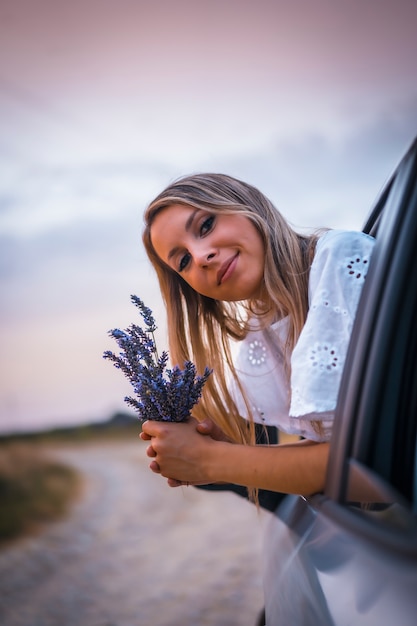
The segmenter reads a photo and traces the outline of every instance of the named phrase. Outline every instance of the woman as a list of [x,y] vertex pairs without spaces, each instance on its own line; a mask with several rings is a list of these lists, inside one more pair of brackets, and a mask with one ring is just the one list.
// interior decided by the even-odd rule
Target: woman
[[[331,428],[341,374],[354,317],[374,242],[371,237],[357,232],[323,231],[308,236],[296,233],[266,197],[255,188],[234,178],[218,174],[200,174],[180,179],[165,189],[150,205],[145,214],[144,243],[149,257],[156,270],[167,311],[169,344],[172,361],[181,365],[186,360],[193,360],[200,372],[207,365],[214,369],[192,420],[184,424],[144,422],[141,437],[151,442],[146,454],[153,459],[149,467],[167,478],[170,486],[223,482],[239,484],[249,488],[308,495],[323,490]],[[280,430],[300,435],[303,439],[293,443],[255,446],[254,421],[276,425]],[[233,364],[232,343],[241,343],[241,355]]]

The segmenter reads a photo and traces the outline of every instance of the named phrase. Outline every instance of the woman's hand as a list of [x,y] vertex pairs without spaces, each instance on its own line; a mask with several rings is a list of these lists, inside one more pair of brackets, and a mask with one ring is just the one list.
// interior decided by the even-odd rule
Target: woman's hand
[[[189,420],[195,423],[196,431],[202,435],[208,436],[217,441],[230,441],[223,432],[220,427],[216,425],[214,421],[209,418],[207,418],[199,422],[193,418]],[[175,487],[186,485],[207,484],[207,481],[202,482],[190,481],[185,482],[177,480],[173,478],[167,478],[168,486]],[[159,465],[156,460],[155,460],[150,463],[150,469],[156,473],[161,473]],[[151,443],[146,452],[148,457],[154,458],[156,457],[156,453]],[[145,428],[139,436],[145,441],[149,441],[152,440],[152,436],[147,433]]]
[[209,418],[206,418],[200,422],[197,422],[196,428],[199,433],[203,435],[208,435],[213,439],[217,441],[223,441],[232,442],[224,433],[221,429],[214,421]]
[[225,440],[224,434],[211,420],[207,419],[200,423],[192,418],[184,423],[173,423],[150,421],[145,422],[142,426],[141,438],[146,441],[152,441],[146,452],[149,457],[153,459],[149,466],[151,470],[168,478],[168,484],[173,487],[185,484],[204,484],[211,481],[209,476],[210,464],[208,458],[211,444],[216,440],[221,441]]
[[[223,432],[220,427],[216,425],[214,421],[209,418],[206,418],[200,422],[191,417],[189,421],[194,421],[196,425],[196,429],[200,434],[209,436],[213,439],[219,441],[231,441]],[[151,440],[152,437],[143,430],[140,436],[144,441]],[[148,454],[148,456],[155,456],[152,454]]]

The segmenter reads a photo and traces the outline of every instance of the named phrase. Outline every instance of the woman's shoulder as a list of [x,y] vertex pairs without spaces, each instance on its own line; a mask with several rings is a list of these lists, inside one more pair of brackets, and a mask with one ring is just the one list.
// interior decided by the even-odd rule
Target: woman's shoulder
[[319,251],[325,249],[345,250],[351,248],[355,249],[359,246],[372,247],[375,241],[373,237],[365,233],[358,231],[334,229],[335,230],[329,230],[319,237],[316,250]]
[[366,276],[369,263],[375,241],[373,237],[359,231],[337,230],[328,230],[318,240],[310,274],[310,289],[326,281],[330,286],[335,279],[342,279],[350,282],[352,275],[363,280]]
[[355,255],[363,256],[364,255],[369,256],[375,243],[375,239],[369,235],[359,231],[343,230],[335,230],[327,230],[323,235],[320,236],[317,242],[313,265],[323,262],[330,259],[345,259]]

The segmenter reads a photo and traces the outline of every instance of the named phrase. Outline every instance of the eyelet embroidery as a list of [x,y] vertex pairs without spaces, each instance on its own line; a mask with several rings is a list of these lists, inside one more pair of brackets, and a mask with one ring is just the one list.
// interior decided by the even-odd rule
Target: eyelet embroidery
[[325,307],[328,307],[330,303],[329,300],[329,294],[328,290],[322,290],[320,294],[320,304]]
[[310,359],[312,367],[317,367],[321,370],[325,370],[330,371],[339,367],[339,360],[336,349],[326,344],[317,344],[311,351],[310,355]]
[[259,418],[262,421],[260,422],[265,422],[266,420],[265,414],[263,410],[259,407],[252,406],[252,411],[254,416]]
[[334,314],[345,316],[345,318],[348,314],[348,312],[346,309],[342,309],[338,306],[333,307]]
[[254,340],[249,344],[248,355],[248,359],[252,366],[261,365],[266,362],[267,358],[267,352],[266,347],[262,342],[258,340]]
[[368,258],[355,257],[350,259],[349,263],[347,265],[348,274],[353,277],[357,279],[362,279],[362,282],[365,278],[367,273],[368,262]]

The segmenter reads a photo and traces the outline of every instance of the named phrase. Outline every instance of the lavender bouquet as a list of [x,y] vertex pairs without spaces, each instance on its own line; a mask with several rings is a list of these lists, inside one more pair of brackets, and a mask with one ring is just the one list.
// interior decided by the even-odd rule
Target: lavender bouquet
[[115,339],[121,351],[118,356],[110,351],[105,351],[103,357],[113,362],[114,366],[122,371],[131,383],[136,397],[125,397],[125,402],[136,410],[141,420],[151,420],[177,422],[182,422],[190,416],[191,409],[198,401],[201,395],[203,386],[211,373],[210,369],[206,367],[202,376],[197,376],[195,365],[189,361],[185,362],[183,371],[177,365],[172,369],[167,368],[168,354],[165,350],[158,357],[154,334],[156,327],[152,312],[137,296],[132,295],[131,299],[133,303],[139,310],[145,325],[145,329],[133,324],[127,329],[123,331],[115,329],[109,331],[109,335]]

